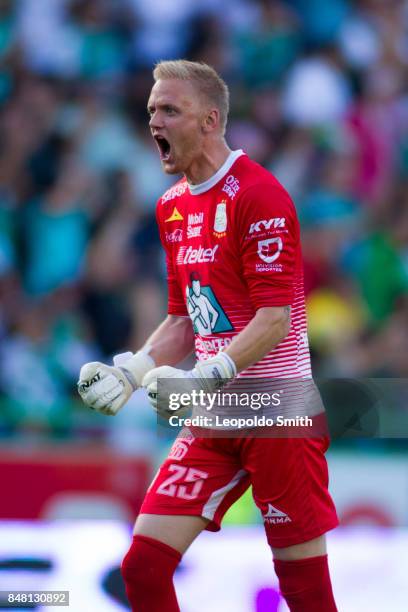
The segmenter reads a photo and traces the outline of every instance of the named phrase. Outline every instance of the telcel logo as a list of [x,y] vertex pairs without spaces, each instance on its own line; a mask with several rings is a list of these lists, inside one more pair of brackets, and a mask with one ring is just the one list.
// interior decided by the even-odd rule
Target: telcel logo
[[187,247],[182,245],[179,249],[176,261],[177,265],[214,262],[216,252],[219,246],[220,245],[216,245],[212,248],[204,248],[200,246],[197,250],[191,246]]
[[258,222],[252,223],[249,230],[249,234],[250,234],[264,230],[268,230],[272,228],[285,228],[285,218],[272,218],[268,220],[259,220]]

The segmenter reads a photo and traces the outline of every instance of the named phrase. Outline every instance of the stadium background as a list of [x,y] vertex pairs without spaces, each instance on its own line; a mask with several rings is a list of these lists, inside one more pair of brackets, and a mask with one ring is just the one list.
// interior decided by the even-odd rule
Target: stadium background
[[[173,181],[162,173],[155,146],[149,136],[145,106],[151,83],[151,67],[159,59],[181,57],[209,62],[225,77],[231,89],[231,113],[227,138],[231,148],[241,148],[276,174],[295,200],[302,224],[309,328],[315,375],[327,379],[404,381],[408,370],[408,2],[404,0],[222,0],[81,0],[0,0],[0,519],[0,590],[41,588],[70,589],[72,612],[123,610],[118,564],[129,542],[130,528],[146,487],[170,441],[157,435],[155,420],[141,392],[135,394],[129,406],[113,419],[90,412],[79,403],[75,390],[79,369],[86,360],[110,360],[115,353],[138,348],[166,311],[164,267],[154,220],[155,201]],[[407,610],[408,524],[408,457],[405,436],[408,411],[403,391],[392,412],[391,436],[377,430],[334,442],[329,453],[332,490],[344,527],[329,538],[333,579],[341,611]],[[259,515],[247,496],[231,510],[221,535],[204,535],[190,551],[177,577],[183,612],[286,610],[279,598]]]

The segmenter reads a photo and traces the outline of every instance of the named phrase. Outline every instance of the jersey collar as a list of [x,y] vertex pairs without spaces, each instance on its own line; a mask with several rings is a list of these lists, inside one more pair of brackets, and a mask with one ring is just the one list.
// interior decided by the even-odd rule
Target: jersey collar
[[190,193],[195,196],[203,193],[207,191],[217,184],[227,173],[230,169],[236,160],[242,155],[244,155],[244,151],[240,149],[231,152],[224,163],[215,174],[208,179],[204,182],[199,184],[193,185],[188,185]]

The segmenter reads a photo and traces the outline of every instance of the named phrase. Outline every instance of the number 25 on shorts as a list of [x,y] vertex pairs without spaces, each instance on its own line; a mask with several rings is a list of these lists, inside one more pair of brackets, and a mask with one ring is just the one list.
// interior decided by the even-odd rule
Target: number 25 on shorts
[[[192,500],[197,498],[201,490],[205,480],[209,475],[204,471],[175,464],[171,464],[168,469],[174,473],[165,480],[157,489],[157,493],[186,500]],[[177,484],[181,479],[185,483],[191,483],[191,486],[186,484]]]

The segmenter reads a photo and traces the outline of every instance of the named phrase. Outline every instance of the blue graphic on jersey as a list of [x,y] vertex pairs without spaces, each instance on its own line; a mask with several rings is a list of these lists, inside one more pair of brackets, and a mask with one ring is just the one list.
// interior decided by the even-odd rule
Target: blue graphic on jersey
[[233,330],[233,326],[215,296],[210,286],[202,286],[198,281],[193,281],[193,287],[186,286],[187,307],[191,319],[193,323],[194,331],[198,334],[206,336],[207,335]]

